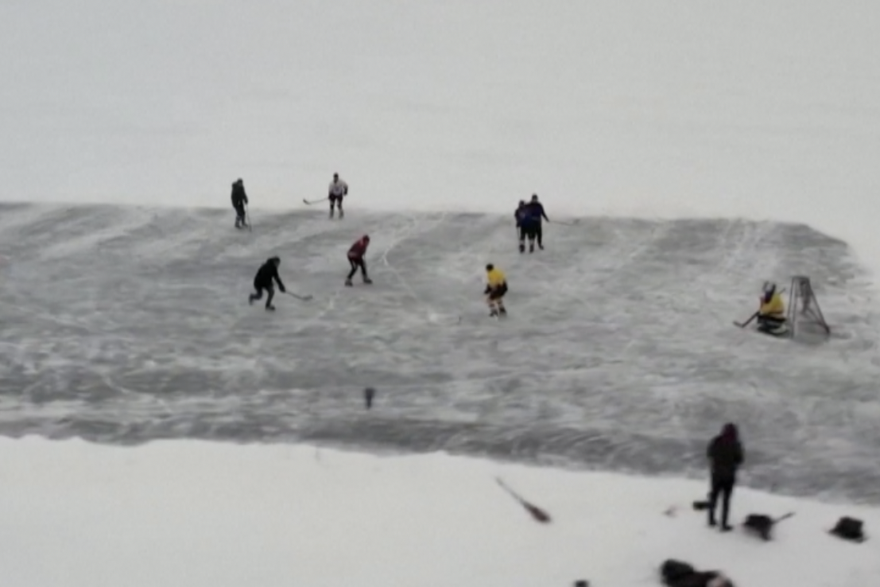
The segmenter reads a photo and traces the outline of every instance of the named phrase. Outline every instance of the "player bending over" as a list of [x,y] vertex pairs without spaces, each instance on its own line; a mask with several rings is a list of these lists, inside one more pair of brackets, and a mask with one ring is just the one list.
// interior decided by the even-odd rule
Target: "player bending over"
[[278,274],[278,267],[280,264],[280,258],[276,256],[267,260],[259,269],[254,279],[253,285],[256,291],[249,296],[249,304],[261,299],[263,289],[267,292],[266,310],[274,312],[275,308],[271,303],[273,299],[274,295],[273,281],[277,283],[280,291],[285,293],[286,289]]
[[484,292],[490,311],[490,317],[506,316],[507,312],[503,302],[503,298],[508,290],[505,274],[500,270],[495,268],[493,264],[486,265],[487,277],[487,284]]
[[345,285],[351,287],[352,285],[352,279],[359,267],[360,268],[364,284],[372,284],[372,280],[368,278],[366,264],[364,257],[370,241],[369,235],[365,235],[352,245],[347,254],[350,265],[350,272],[346,278]]
[[346,182],[340,179],[338,173],[334,173],[333,180],[329,186],[328,197],[330,204],[330,210],[329,217],[333,219],[334,215],[335,207],[338,206],[340,219],[344,218],[343,203],[343,198],[348,194],[348,186]]
[[777,291],[776,284],[771,282],[765,282],[763,288],[763,294],[760,301],[761,303],[757,318],[758,324],[758,330],[765,333],[776,335],[784,334],[788,332],[786,316],[785,315],[785,306],[780,292]]

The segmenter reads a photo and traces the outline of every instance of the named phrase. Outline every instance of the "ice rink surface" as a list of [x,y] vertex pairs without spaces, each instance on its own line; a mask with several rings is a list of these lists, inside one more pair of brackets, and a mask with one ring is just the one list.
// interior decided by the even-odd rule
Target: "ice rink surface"
[[[519,255],[511,216],[443,213],[389,214],[350,212],[344,221],[328,221],[324,209],[281,213],[254,212],[254,232],[233,230],[231,210],[1,204],[0,209],[0,391],[0,435],[83,436],[104,443],[138,443],[161,438],[198,438],[250,442],[295,440],[396,451],[446,451],[539,463],[663,474],[702,475],[706,440],[727,419],[740,423],[748,455],[747,484],[802,495],[826,494],[880,504],[880,404],[878,400],[877,321],[868,287],[846,244],[801,225],[724,220],[654,221],[589,217],[545,228],[546,251]],[[753,312],[762,280],[775,278],[783,288],[792,274],[809,274],[834,335],[830,340],[779,341],[732,326]],[[316,296],[307,303],[279,294],[274,315],[246,303],[253,275],[265,258],[281,256],[281,275],[291,291]],[[482,298],[483,266],[491,261],[508,273],[510,317],[502,323],[489,319]],[[374,285],[344,288],[346,248],[365,232],[373,237],[367,260]],[[379,391],[373,411],[365,411],[361,391],[368,385]]]

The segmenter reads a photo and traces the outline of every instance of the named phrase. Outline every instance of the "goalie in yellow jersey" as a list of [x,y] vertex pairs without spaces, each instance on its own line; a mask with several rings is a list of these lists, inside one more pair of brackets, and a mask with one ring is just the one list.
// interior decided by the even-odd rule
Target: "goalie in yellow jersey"
[[500,270],[495,268],[493,264],[486,264],[487,280],[487,284],[484,292],[490,311],[490,317],[506,316],[507,312],[503,303],[503,298],[508,290],[505,274]]
[[771,282],[765,282],[763,288],[763,294],[760,300],[760,306],[757,317],[758,325],[758,330],[765,333],[778,336],[788,334],[788,328],[785,307],[782,297],[781,292],[777,290],[776,284]]

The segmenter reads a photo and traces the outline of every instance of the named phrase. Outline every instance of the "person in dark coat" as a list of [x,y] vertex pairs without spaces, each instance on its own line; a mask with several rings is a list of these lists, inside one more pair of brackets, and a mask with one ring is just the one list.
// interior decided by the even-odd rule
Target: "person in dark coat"
[[729,523],[730,500],[736,481],[737,472],[744,459],[744,450],[735,424],[727,422],[722,429],[721,433],[711,440],[707,449],[707,454],[710,464],[711,477],[709,498],[708,517],[709,526],[716,526],[715,513],[720,498],[722,507],[721,518],[721,531],[728,531],[732,529]]
[[232,185],[231,199],[233,207],[236,212],[236,216],[235,227],[240,229],[247,226],[245,207],[248,203],[248,199],[243,184],[243,180],[239,178]]
[[526,229],[523,225],[523,221],[525,220],[527,213],[526,203],[524,200],[520,200],[517,208],[514,213],[514,217],[516,222],[516,227],[518,232],[519,244],[519,249],[520,253],[524,253],[525,249],[525,242],[527,236]]
[[253,302],[261,299],[263,289],[267,292],[266,310],[274,312],[275,308],[272,304],[274,293],[273,281],[277,283],[280,291],[285,293],[286,289],[278,274],[278,268],[280,264],[280,258],[276,256],[267,260],[259,269],[254,279],[253,283],[256,293],[249,295],[249,302],[252,306]]
[[529,203],[524,206],[521,219],[518,221],[521,228],[520,243],[520,252],[525,252],[525,239],[527,238],[529,242],[529,253],[534,252],[535,239],[539,248],[543,250],[543,241],[542,220],[549,221],[542,204],[539,200],[537,194],[533,194]]

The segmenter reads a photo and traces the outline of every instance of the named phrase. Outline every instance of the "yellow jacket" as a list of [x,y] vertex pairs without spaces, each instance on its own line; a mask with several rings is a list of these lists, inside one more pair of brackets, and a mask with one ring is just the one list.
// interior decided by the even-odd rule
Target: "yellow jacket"
[[765,303],[762,297],[759,313],[762,316],[767,316],[775,318],[785,318],[785,305],[779,292],[774,292],[769,301]]
[[506,279],[505,274],[500,270],[495,268],[487,272],[487,286],[492,289],[494,289],[503,285],[506,283]]

